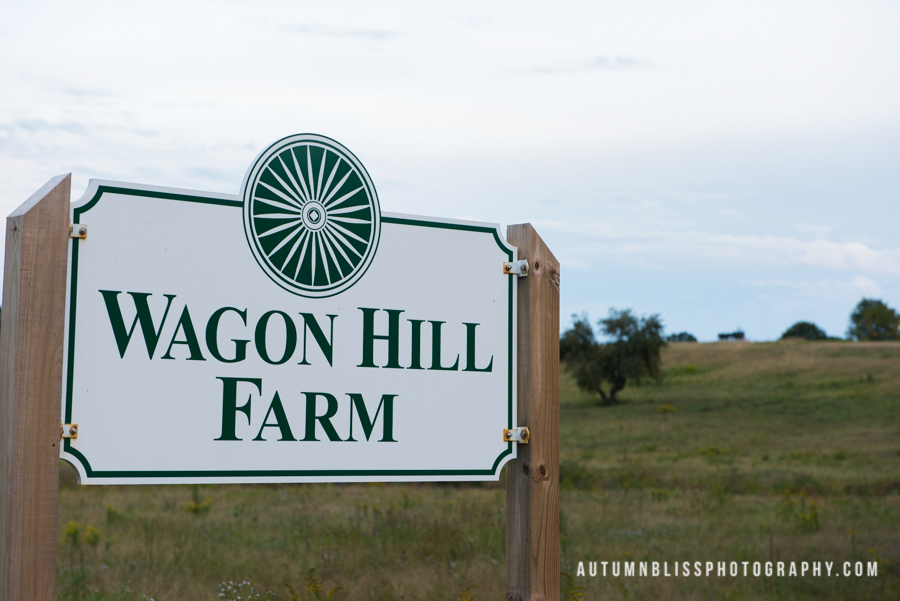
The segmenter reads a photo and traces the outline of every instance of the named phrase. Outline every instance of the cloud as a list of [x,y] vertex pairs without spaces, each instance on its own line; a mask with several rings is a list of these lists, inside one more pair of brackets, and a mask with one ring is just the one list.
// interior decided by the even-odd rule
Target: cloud
[[483,17],[459,16],[448,15],[445,19],[449,21],[458,23],[475,28],[480,28],[490,24],[491,20]]
[[650,67],[651,63],[646,60],[629,56],[598,56],[593,59],[572,64],[561,64],[553,66],[538,66],[531,69],[532,72],[544,74],[570,73],[585,72],[600,70],[625,70],[644,69]]
[[829,226],[813,224],[801,224],[797,226],[798,231],[810,234],[819,237],[824,237],[835,229],[833,226]]
[[[591,257],[602,256],[650,269],[664,269],[674,264],[686,262],[721,264],[728,266],[800,266],[826,268],[837,271],[900,276],[900,248],[876,248],[859,241],[837,242],[821,238],[809,240],[786,236],[720,234],[702,230],[667,230],[660,229],[636,230],[598,222],[575,224],[552,221],[534,222],[541,227],[560,233],[563,245],[558,254],[565,264],[576,269]],[[564,259],[573,256],[571,263]]]
[[113,98],[114,94],[110,91],[98,88],[92,88],[73,86],[60,86],[56,90],[62,94],[73,98],[89,100],[106,99]]
[[358,38],[378,41],[392,39],[401,35],[401,32],[396,30],[374,29],[363,29],[335,27],[325,25],[305,24],[297,24],[293,25],[287,25],[280,27],[281,31],[294,34],[322,37],[337,38]]
[[18,119],[10,123],[0,124],[0,131],[4,137],[9,136],[13,136],[18,132],[23,132],[29,134],[48,134],[65,133],[79,135],[89,135],[89,129],[85,124],[72,120],[60,121],[55,123],[47,121],[43,119],[33,119]]
[[613,57],[599,56],[589,62],[586,66],[587,69],[601,69],[605,70],[612,69],[628,69],[643,68],[650,65],[647,61],[628,56],[617,56]]
[[792,290],[796,296],[831,298],[837,294],[851,293],[855,295],[870,296],[879,296],[883,294],[883,290],[881,286],[870,278],[863,276],[856,276],[849,280],[827,279],[812,281],[777,279],[756,279],[740,281],[742,285],[758,288],[780,288]]
[[0,157],[7,160],[28,158],[34,160],[44,161],[50,156],[58,156],[74,148],[86,149],[94,144],[94,138],[102,128],[93,128],[86,122],[68,119],[60,120],[47,120],[39,118],[20,118],[4,122],[0,120]]
[[209,167],[187,167],[184,171],[191,179],[210,180],[208,181],[220,182],[233,180],[235,175],[231,170],[211,168]]
[[66,119],[52,120],[36,118],[18,118],[6,122],[0,121],[0,155],[5,159],[31,157],[43,162],[50,156],[71,156],[80,151],[82,156],[104,146],[111,147],[121,146],[121,136],[128,136],[132,139],[139,137],[144,140],[157,137],[161,134],[157,129],[136,127],[128,122],[109,120],[100,123],[97,119],[85,120]]

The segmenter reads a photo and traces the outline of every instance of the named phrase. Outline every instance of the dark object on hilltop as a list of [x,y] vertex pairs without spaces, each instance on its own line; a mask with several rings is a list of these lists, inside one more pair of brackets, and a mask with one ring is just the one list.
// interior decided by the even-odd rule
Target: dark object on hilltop
[[691,334],[687,332],[681,332],[676,334],[672,334],[667,337],[667,342],[697,342],[697,338]]
[[745,334],[742,330],[738,330],[731,333],[722,333],[718,334],[719,341],[738,341],[745,340]]
[[[586,313],[579,318],[573,315],[574,322],[573,327],[565,332],[560,338],[560,356],[570,367],[580,389],[600,395],[603,406],[617,404],[616,394],[630,381],[639,384],[644,377],[660,378],[660,350],[666,343],[662,335],[663,327],[658,315],[641,318],[636,317],[628,310],[618,311],[610,308],[609,317],[598,322],[602,332],[612,340],[607,343],[598,343]],[[608,392],[604,388],[608,383]]]
[[862,341],[885,341],[900,340],[900,314],[880,300],[863,298],[858,304],[850,316],[850,324],[847,331],[847,337],[853,340]]
[[825,340],[829,338],[823,329],[810,322],[800,321],[791,326],[782,334],[781,339],[794,338],[802,338],[808,340]]

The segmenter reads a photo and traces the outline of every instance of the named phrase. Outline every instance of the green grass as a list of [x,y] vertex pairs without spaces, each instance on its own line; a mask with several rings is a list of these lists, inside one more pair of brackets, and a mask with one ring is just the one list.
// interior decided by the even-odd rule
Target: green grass
[[[574,578],[587,599],[900,599],[900,345],[791,342],[770,343],[671,344],[664,352],[664,378],[622,391],[622,405],[603,409],[564,374],[561,381],[561,493],[562,569],[574,576],[579,561],[879,561],[879,578],[601,578]],[[331,599],[502,599],[504,587],[504,495],[502,484],[180,486],[158,487],[76,487],[67,468],[61,474],[60,513],[59,598],[103,600],[213,600],[223,581],[250,581],[257,592],[274,591],[279,599],[292,599],[285,582],[301,591],[311,567],[326,591],[342,587]]]

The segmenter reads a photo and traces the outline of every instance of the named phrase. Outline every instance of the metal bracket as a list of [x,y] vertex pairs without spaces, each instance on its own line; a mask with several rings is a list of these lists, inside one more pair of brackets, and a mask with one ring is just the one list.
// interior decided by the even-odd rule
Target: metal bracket
[[60,433],[61,439],[77,439],[78,433],[78,424],[61,424]]
[[529,444],[530,434],[528,427],[520,427],[513,429],[508,429],[504,428],[503,433],[503,442],[515,442],[519,444]]
[[70,226],[70,238],[75,238],[86,239],[87,235],[87,226],[84,224],[75,224]]
[[503,273],[517,275],[521,277],[527,277],[529,270],[529,266],[527,260],[514,261],[516,262],[503,262]]

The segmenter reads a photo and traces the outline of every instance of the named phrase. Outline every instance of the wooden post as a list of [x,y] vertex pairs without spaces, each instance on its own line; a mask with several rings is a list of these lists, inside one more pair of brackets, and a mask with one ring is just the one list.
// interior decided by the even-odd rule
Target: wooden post
[[506,601],[556,601],[560,596],[559,528],[559,263],[530,224],[519,224],[508,227],[507,240],[518,248],[518,259],[527,259],[530,268],[528,276],[518,278],[518,301],[517,360],[518,364],[517,397],[518,426],[527,426],[530,431],[530,444],[519,445],[517,459],[507,464],[506,563],[507,574]]
[[0,601],[54,601],[55,595],[57,542],[58,474],[65,292],[69,230],[70,174],[53,178],[7,218],[2,316],[0,327]]

